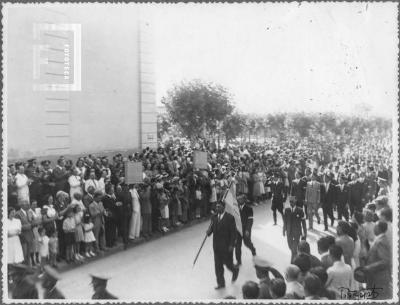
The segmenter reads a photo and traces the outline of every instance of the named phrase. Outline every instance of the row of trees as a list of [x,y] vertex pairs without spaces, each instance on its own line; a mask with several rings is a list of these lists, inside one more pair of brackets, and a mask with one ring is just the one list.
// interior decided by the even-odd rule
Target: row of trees
[[288,134],[304,137],[315,134],[323,135],[327,133],[338,135],[353,133],[361,135],[373,132],[379,133],[391,130],[391,120],[379,117],[369,117],[351,116],[333,113],[279,113],[263,115],[251,115],[238,113],[232,102],[232,97],[226,89],[221,86],[196,80],[178,85],[168,92],[162,101],[168,113],[159,115],[158,120],[158,135],[161,139],[164,135],[175,136],[183,136],[193,141],[199,138],[213,140],[223,137],[227,143],[232,140],[239,138],[243,141],[252,138],[258,139],[272,137],[281,137]]

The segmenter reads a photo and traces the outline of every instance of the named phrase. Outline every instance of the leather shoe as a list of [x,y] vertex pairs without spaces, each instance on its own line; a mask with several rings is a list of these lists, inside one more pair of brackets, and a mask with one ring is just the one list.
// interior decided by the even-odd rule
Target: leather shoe
[[215,287],[215,290],[217,290],[225,288],[225,285],[219,285]]
[[235,282],[237,280],[239,273],[239,269],[237,266],[234,270],[232,277],[232,282]]

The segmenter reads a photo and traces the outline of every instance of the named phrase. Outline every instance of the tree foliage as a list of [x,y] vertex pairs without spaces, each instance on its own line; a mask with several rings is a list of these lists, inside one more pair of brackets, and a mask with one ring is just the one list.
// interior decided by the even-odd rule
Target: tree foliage
[[172,122],[181,130],[184,135],[191,139],[198,137],[203,138],[205,132],[212,133],[216,133],[219,125],[225,118],[231,114],[234,108],[231,102],[231,97],[225,88],[219,85],[196,80],[194,81],[181,83],[168,92],[166,97],[162,98],[162,102],[165,106]]

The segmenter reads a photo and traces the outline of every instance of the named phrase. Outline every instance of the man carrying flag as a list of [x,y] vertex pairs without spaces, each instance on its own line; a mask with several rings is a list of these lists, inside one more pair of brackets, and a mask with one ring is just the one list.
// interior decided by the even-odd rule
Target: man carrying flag
[[232,282],[235,282],[238,277],[239,272],[239,268],[234,266],[233,261],[233,252],[236,241],[237,228],[235,222],[235,217],[225,211],[225,201],[233,202],[233,197],[231,192],[227,191],[225,198],[217,203],[216,208],[217,213],[212,216],[211,223],[207,231],[207,236],[213,235],[213,245],[215,266],[215,270],[217,281],[217,287],[214,289],[221,289],[225,287],[224,270],[224,264],[232,273]]

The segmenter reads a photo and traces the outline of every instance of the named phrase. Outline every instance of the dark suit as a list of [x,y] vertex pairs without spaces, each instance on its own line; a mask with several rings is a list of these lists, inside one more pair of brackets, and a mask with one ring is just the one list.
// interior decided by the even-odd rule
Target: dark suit
[[126,190],[125,189],[121,193],[117,195],[116,201],[121,203],[121,205],[117,206],[117,223],[119,224],[118,231],[119,235],[122,237],[124,245],[127,245],[129,241],[129,224],[133,209],[132,206],[132,198],[131,194],[127,188]]
[[329,215],[329,217],[331,221],[331,225],[333,225],[334,221],[333,210],[333,205],[335,201],[336,191],[336,186],[331,183],[330,182],[327,190],[326,185],[325,183],[321,183],[321,205],[323,210],[324,224],[326,231],[328,228],[328,224],[327,219]]
[[368,253],[365,269],[366,268],[367,288],[371,288],[375,286],[377,288],[383,288],[376,291],[379,293],[378,299],[386,299],[391,298],[393,293],[392,272],[392,251],[390,242],[385,234],[384,234],[377,237]]
[[306,223],[305,216],[303,210],[299,207],[296,206],[292,208],[286,208],[284,215],[284,224],[283,231],[286,235],[289,248],[291,251],[291,262],[292,262],[297,253],[297,247],[299,243],[302,231],[305,237],[307,234]]
[[271,184],[272,200],[271,208],[273,212],[274,223],[275,222],[276,224],[276,210],[278,210],[282,215],[283,213],[283,203],[285,202],[286,198],[283,183],[279,181],[278,183],[274,182]]
[[219,221],[219,214],[212,216],[212,221],[206,235],[211,236],[209,235],[213,234],[213,245],[215,266],[215,270],[218,286],[225,286],[224,271],[224,264],[230,271],[234,272],[235,268],[233,265],[233,249],[235,245],[237,231],[234,217],[231,215],[225,212]]
[[348,205],[349,197],[349,188],[347,185],[343,185],[343,191],[340,184],[335,186],[336,188],[336,200],[338,216],[338,220],[341,220],[343,216],[347,222],[349,219]]
[[302,208],[304,204],[306,187],[307,187],[307,183],[305,180],[301,179],[296,179],[292,181],[291,187],[291,191],[290,195],[295,197],[296,199],[296,206],[300,207]]
[[117,225],[116,221],[117,215],[117,210],[116,201],[115,197],[112,197],[106,194],[103,198],[102,203],[103,201],[103,206],[105,210],[104,218],[105,222],[105,234],[106,246],[108,247],[112,247],[114,246],[116,242],[117,232]]
[[[241,253],[242,241],[244,242],[245,246],[251,250],[253,257],[256,253],[256,251],[254,246],[251,240],[251,231],[253,223],[253,211],[252,207],[251,207],[246,204],[243,205],[243,206],[239,208],[240,210],[240,215],[242,224],[242,228],[243,236],[241,236],[238,231],[235,249],[235,253],[236,259],[239,264],[241,264]],[[248,232],[248,235],[246,235],[246,232]]]
[[61,167],[57,166],[53,169],[53,175],[55,183],[55,193],[56,193],[61,190],[67,193],[69,193],[69,189],[68,178],[69,174],[65,168],[65,167],[59,168]]
[[363,201],[365,188],[364,183],[362,183],[357,180],[358,181],[353,181],[348,184],[349,188],[349,203],[350,213],[352,217],[354,213],[354,211],[357,211],[362,212],[363,206],[364,208]]
[[33,247],[34,235],[32,230],[31,223],[28,217],[28,213],[23,211],[22,209],[21,209],[16,212],[15,217],[21,221],[21,230],[20,239],[23,251],[25,263],[29,264],[29,256],[33,249]]

